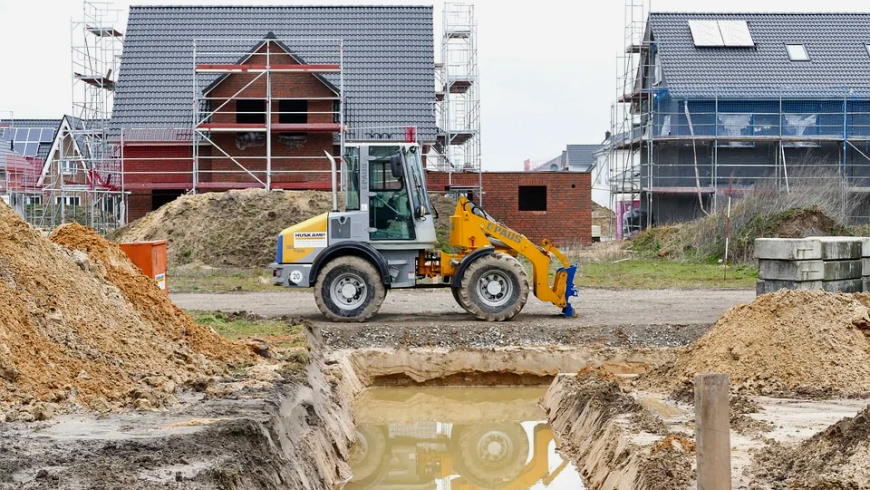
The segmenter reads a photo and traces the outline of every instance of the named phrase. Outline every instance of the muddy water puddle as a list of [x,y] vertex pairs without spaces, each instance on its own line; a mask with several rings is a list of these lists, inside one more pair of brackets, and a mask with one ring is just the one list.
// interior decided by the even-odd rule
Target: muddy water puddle
[[356,399],[355,409],[358,437],[351,454],[352,480],[342,488],[346,490],[369,489],[583,489],[582,481],[573,465],[557,453],[552,432],[538,403],[546,386],[504,387],[434,387],[377,387],[367,390]]

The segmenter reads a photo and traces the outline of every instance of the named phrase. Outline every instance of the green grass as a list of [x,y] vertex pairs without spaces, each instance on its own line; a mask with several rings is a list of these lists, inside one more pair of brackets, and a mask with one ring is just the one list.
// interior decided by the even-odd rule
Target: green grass
[[255,337],[265,340],[271,344],[281,348],[302,347],[307,344],[303,325],[295,325],[285,320],[269,319],[263,319],[219,312],[187,311],[199,323],[211,327],[220,335],[233,340],[238,340]]
[[720,263],[687,262],[663,259],[647,258],[633,258],[612,262],[590,263],[581,266],[576,279],[578,287],[589,287],[639,289],[679,288],[683,289],[698,288],[745,288],[754,287],[758,271],[754,267],[745,265],[728,266],[727,279],[723,279],[723,269]]
[[173,269],[168,272],[168,279],[171,292],[180,293],[200,292],[205,293],[217,293],[247,291],[259,291],[276,290],[279,286],[274,286],[271,281],[271,270],[266,268],[205,268],[196,270],[182,269]]

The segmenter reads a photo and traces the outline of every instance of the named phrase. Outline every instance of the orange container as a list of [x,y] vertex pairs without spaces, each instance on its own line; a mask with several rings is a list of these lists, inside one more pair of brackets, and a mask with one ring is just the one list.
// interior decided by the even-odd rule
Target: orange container
[[141,269],[144,274],[154,279],[162,290],[168,290],[167,283],[168,244],[167,240],[145,242],[123,243],[118,246],[125,252],[134,264]]

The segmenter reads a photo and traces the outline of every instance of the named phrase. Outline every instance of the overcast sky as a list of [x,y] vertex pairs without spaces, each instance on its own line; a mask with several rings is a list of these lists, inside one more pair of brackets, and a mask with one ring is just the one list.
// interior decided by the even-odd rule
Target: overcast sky
[[[599,143],[609,125],[610,105],[615,93],[616,58],[623,45],[623,2],[618,0],[580,1],[541,0],[520,2],[501,0],[478,0],[479,48],[481,87],[483,162],[484,170],[521,170],[524,158],[539,162],[558,155],[567,143]],[[80,0],[0,0],[0,52],[4,67],[0,79],[0,117],[13,110],[15,117],[56,117],[70,110],[70,20],[82,10]],[[870,11],[866,0],[731,0],[727,1],[691,0],[652,0],[652,11]],[[229,5],[258,4],[434,4],[437,18],[441,9],[441,1],[317,0],[279,1],[261,0],[173,0],[141,1],[119,0],[115,5],[124,9],[131,4],[206,4]]]

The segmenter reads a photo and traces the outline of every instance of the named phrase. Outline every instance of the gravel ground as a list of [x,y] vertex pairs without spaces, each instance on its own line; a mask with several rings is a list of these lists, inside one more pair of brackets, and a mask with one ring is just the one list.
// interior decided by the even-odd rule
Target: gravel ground
[[567,344],[596,342],[616,346],[675,346],[690,343],[732,306],[752,301],[756,295],[753,290],[624,290],[584,289],[574,301],[578,314],[575,318],[563,318],[555,307],[531,297],[521,314],[514,321],[496,324],[476,321],[456,304],[446,288],[390,291],[379,313],[371,321],[360,324],[344,324],[325,321],[317,309],[310,290],[278,290],[271,292],[224,294],[173,294],[172,298],[181,308],[196,310],[244,311],[265,316],[293,316],[302,318],[321,328],[326,344],[333,348],[395,346],[483,347],[513,345]]

